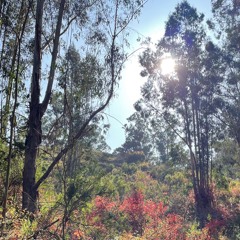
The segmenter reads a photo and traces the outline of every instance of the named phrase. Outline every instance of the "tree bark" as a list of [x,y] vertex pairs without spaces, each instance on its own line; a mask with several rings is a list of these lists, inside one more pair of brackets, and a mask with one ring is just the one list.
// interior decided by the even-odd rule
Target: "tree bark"
[[41,66],[41,46],[42,24],[43,10],[44,0],[38,0],[37,3],[36,15],[35,36],[34,55],[33,70],[31,86],[31,94],[30,111],[28,123],[28,132],[26,137],[25,146],[25,157],[23,173],[23,181],[22,208],[27,210],[31,212],[35,212],[37,208],[36,204],[37,200],[37,189],[33,187],[35,186],[36,165],[36,161],[38,148],[41,142],[41,122],[40,95],[40,88]]

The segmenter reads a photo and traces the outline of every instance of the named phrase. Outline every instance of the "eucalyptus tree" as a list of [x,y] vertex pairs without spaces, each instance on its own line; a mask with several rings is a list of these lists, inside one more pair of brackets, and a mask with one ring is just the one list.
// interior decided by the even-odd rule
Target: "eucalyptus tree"
[[141,116],[139,112],[135,112],[127,119],[128,123],[124,126],[125,130],[126,139],[122,146],[118,149],[117,150],[117,151],[126,153],[131,152],[136,152],[140,151],[144,153],[144,155],[148,158],[150,157],[152,148],[151,141],[149,133],[150,129],[150,125],[148,124],[146,116],[142,114]]
[[[99,113],[106,107],[113,96],[115,87],[119,78],[122,66],[127,57],[123,47],[126,43],[125,32],[130,21],[139,14],[143,1],[123,1],[119,0],[106,2],[100,1],[69,1],[65,0],[57,1],[51,1],[37,0],[34,10],[34,30],[32,72],[30,94],[30,103],[25,151],[25,156],[23,174],[23,196],[22,200],[23,208],[31,212],[35,212],[37,208],[37,204],[38,188],[49,175],[55,166],[60,160],[74,145],[78,139],[83,138],[88,126]],[[58,61],[64,46],[64,37],[67,38],[68,34],[72,33],[70,40],[74,36],[80,39],[79,43],[85,51],[93,52],[97,56],[100,63],[104,68],[104,82],[105,88],[101,95],[93,104],[93,106],[69,141],[51,161],[50,165],[44,174],[36,181],[36,162],[38,150],[42,141],[42,120],[45,115],[52,96],[52,91],[58,71]],[[45,78],[45,88],[42,87]],[[44,63],[46,58],[49,63]]]
[[13,100],[14,92],[15,91],[19,92],[24,86],[24,84],[21,80],[23,73],[23,71],[27,64],[26,59],[26,50],[25,50],[27,39],[26,33],[29,33],[29,29],[30,24],[28,21],[30,13],[30,8],[29,1],[23,0],[21,1],[2,1],[1,4],[0,21],[1,19],[0,33],[1,43],[2,41],[0,52],[0,65],[1,87],[1,129],[0,136],[2,140],[6,141],[8,136],[7,132],[9,125],[9,119],[14,99]]
[[[220,85],[223,79],[223,72],[218,67],[221,60],[221,52],[208,38],[204,28],[204,15],[199,13],[184,0],[176,8],[174,12],[170,15],[166,25],[164,37],[158,43],[156,51],[146,50],[140,58],[140,62],[144,68],[142,72],[142,76],[148,76],[148,80],[142,90],[142,94],[144,99],[145,108],[151,109],[158,117],[157,121],[165,121],[169,127],[173,130],[177,138],[184,142],[189,151],[189,163],[191,167],[192,179],[196,203],[196,214],[202,227],[206,223],[208,214],[212,212],[211,171],[211,164],[212,142],[215,133],[216,120],[215,115],[217,110],[218,96],[220,92]],[[162,59],[169,57],[173,58],[176,64],[174,72],[166,74],[160,69]]]
[[[103,97],[105,93],[105,82],[104,67],[100,64],[95,56],[89,53],[85,56],[81,57],[74,44],[68,48],[64,57],[59,66],[60,70],[59,76],[57,80],[59,87],[53,91],[50,107],[46,115],[43,120],[46,122],[43,136],[45,141],[43,144],[49,147],[53,146],[59,147],[71,141],[74,136],[74,134],[86,119],[95,106],[95,101],[97,101]],[[104,139],[103,132],[105,131],[99,125],[100,118],[94,118],[92,122],[90,123],[83,139],[77,141],[76,145],[70,150],[65,158],[67,166],[67,176],[73,176],[75,172],[79,170],[78,167],[80,159],[84,152],[88,152],[95,149],[102,150],[103,151],[107,149],[107,145]]]
[[[105,93],[105,79],[104,68],[100,63],[96,56],[89,52],[82,56],[83,52],[79,52],[74,44],[71,44],[59,64],[59,74],[57,80],[58,88],[54,89],[49,107],[43,119],[44,123],[43,128],[43,138],[42,145],[44,151],[55,152],[63,146],[71,143],[72,139],[80,126],[87,120],[89,113],[93,111],[96,106],[95,102],[101,100]],[[99,181],[101,171],[97,167],[96,159],[100,151],[104,151],[106,146],[99,122],[101,118],[95,117],[89,124],[84,133],[84,137],[77,140],[72,148],[62,157],[61,166],[57,175],[59,180],[55,186],[56,191],[62,193],[62,199],[56,203],[57,211],[62,211],[62,237],[64,240],[68,228],[66,224],[72,220],[74,210],[81,209],[92,196],[101,193],[96,191],[99,186],[93,181]],[[60,209],[57,207],[60,203]]]
[[240,5],[239,1],[229,0],[220,1],[218,0],[212,0],[212,7],[213,17],[212,21],[209,21],[209,26],[211,30],[215,33],[216,37],[217,44],[221,45],[222,53],[224,56],[222,59],[222,67],[225,73],[224,77],[224,81],[221,87],[223,93],[219,96],[222,101],[221,114],[219,117],[227,128],[228,132],[228,136],[234,139],[240,147],[240,82],[239,78],[240,66],[240,56],[239,52],[240,46],[239,44],[240,36],[239,30],[240,26],[240,19],[239,15],[240,11]]
[[154,112],[149,109],[142,108],[142,103],[143,99],[141,99],[135,103],[135,107],[136,111],[127,119],[127,124],[125,124],[125,133],[126,139],[120,148],[116,149],[117,152],[125,153],[132,152],[143,152],[145,156],[147,161],[157,163],[164,163],[174,161],[171,157],[171,153],[175,147],[179,147],[179,143],[175,139],[174,133],[171,128],[164,123],[164,121],[156,121],[156,116]]
[[19,124],[22,120],[21,114],[19,114],[20,103],[23,96],[22,92],[25,88],[24,82],[22,81],[27,64],[26,45],[28,38],[26,35],[29,31],[30,24],[29,19],[32,3],[32,1],[27,1],[23,0],[21,1],[1,1],[0,10],[0,37],[1,41],[0,56],[0,66],[1,86],[0,93],[1,99],[0,136],[1,142],[0,146],[1,152],[5,152],[6,157],[1,159],[1,171],[3,166],[5,167],[4,171],[5,181],[5,193],[3,197],[3,216],[5,219],[6,211],[6,206],[8,195],[8,191],[10,180],[12,159],[20,145],[22,147],[19,141],[20,137],[20,129],[17,125],[17,121]]

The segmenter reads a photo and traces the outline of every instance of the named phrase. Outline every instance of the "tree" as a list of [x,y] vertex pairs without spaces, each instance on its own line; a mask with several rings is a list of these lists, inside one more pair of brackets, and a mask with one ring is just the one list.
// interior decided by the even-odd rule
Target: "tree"
[[151,147],[151,142],[149,138],[149,125],[146,118],[142,115],[142,116],[137,112],[136,112],[130,116],[127,120],[128,120],[128,124],[125,125],[125,131],[126,139],[124,143],[120,148],[115,151],[117,151],[125,153],[132,152],[143,152],[146,157],[148,158],[151,154],[152,146]]
[[[199,13],[184,0],[182,3],[178,4],[175,10],[170,16],[166,24],[164,37],[158,43],[156,52],[151,52],[149,48],[140,58],[140,62],[144,68],[142,75],[144,76],[149,75],[149,80],[142,90],[146,106],[157,114],[160,121],[164,120],[170,128],[174,131],[177,138],[184,142],[189,151],[189,162],[191,167],[192,179],[196,203],[196,212],[201,228],[206,224],[208,214],[212,212],[211,172],[212,140],[216,133],[217,119],[214,117],[217,111],[216,105],[218,102],[218,97],[223,74],[221,70],[218,73],[221,56],[220,51],[214,44],[211,51],[204,50],[210,43],[203,26],[204,15]],[[174,73],[164,75],[159,68],[160,61],[170,55],[176,62],[176,68]],[[218,55],[218,59],[214,58]]]
[[[58,162],[74,145],[78,139],[83,137],[88,125],[108,104],[113,95],[114,91],[123,63],[127,59],[121,50],[124,43],[120,43],[118,39],[123,33],[131,19],[137,15],[142,4],[139,0],[131,3],[119,0],[115,2],[111,2],[104,4],[100,1],[95,1],[88,4],[88,1],[79,3],[74,1],[68,4],[66,0],[61,0],[59,4],[57,2],[52,5],[57,9],[56,19],[52,21],[53,32],[48,32],[50,29],[44,27],[50,24],[43,25],[48,13],[47,8],[47,3],[42,0],[37,0],[34,43],[34,56],[31,85],[30,111],[28,121],[28,130],[26,140],[26,145],[23,175],[23,208],[31,212],[35,212],[38,192],[38,189],[41,184],[48,176]],[[105,91],[88,115],[86,116],[78,130],[71,139],[54,158],[46,172],[36,182],[36,161],[38,149],[42,141],[42,119],[45,114],[50,102],[55,77],[58,54],[58,50],[60,46],[60,38],[69,27],[74,20],[82,27],[86,26],[88,18],[94,19],[90,33],[86,40],[93,45],[93,50],[99,50],[98,53],[102,60],[102,64],[105,64],[104,72],[105,76]],[[41,103],[40,101],[40,83],[42,72],[42,57],[44,45],[52,47],[50,68],[47,83],[46,92]],[[41,38],[45,36],[45,32],[49,38],[47,42],[43,43]],[[78,33],[81,33],[80,28]]]
[[[10,181],[12,159],[17,146],[17,135],[15,130],[17,126],[17,110],[19,106],[19,92],[25,87],[21,80],[22,74],[21,69],[24,68],[26,63],[23,59],[24,52],[23,49],[25,34],[28,30],[28,19],[29,17],[31,4],[27,5],[27,1],[23,0],[19,2],[1,2],[1,10],[0,14],[1,20],[1,28],[0,30],[2,43],[1,53],[0,74],[2,79],[1,90],[1,126],[0,137],[3,144],[1,148],[5,143],[8,149],[6,160],[5,191],[3,198],[3,213],[2,211],[3,218],[5,218],[7,209],[8,190]],[[5,165],[5,163],[1,161],[1,165]],[[15,15],[11,13],[15,11]],[[5,99],[5,103],[3,103]]]
[[[105,89],[104,68],[99,63],[96,57],[88,53],[85,58],[81,58],[79,53],[74,45],[71,45],[68,49],[64,58],[60,66],[61,72],[57,82],[60,88],[53,91],[52,99],[50,105],[47,116],[43,119],[46,121],[45,128],[46,135],[44,145],[53,146],[59,146],[70,142],[74,136],[74,134],[84,122],[89,112],[93,111],[95,106],[94,102],[99,100],[104,95]],[[84,139],[77,141],[74,147],[68,152],[67,157],[65,157],[69,176],[71,176],[78,170],[77,163],[80,159],[81,151],[89,149],[95,145],[95,148],[103,147],[107,147],[98,125],[101,118],[95,118],[89,125],[84,137]]]
[[213,20],[208,22],[210,28],[215,34],[217,38],[217,42],[221,47],[223,57],[221,59],[221,65],[224,70],[224,82],[221,87],[222,93],[219,97],[220,97],[223,103],[220,109],[221,113],[219,117],[222,121],[224,126],[227,128],[227,132],[229,136],[235,139],[240,147],[240,128],[239,130],[240,122],[240,112],[239,105],[240,107],[239,74],[239,56],[239,37],[240,39],[239,30],[240,26],[239,17],[240,5],[238,1],[231,0],[227,0],[223,1],[214,0],[212,3]]
[[[127,45],[126,28],[132,19],[138,15],[144,1],[126,1],[118,0],[105,3],[101,1],[70,1],[65,0],[48,2],[43,0],[18,1],[12,0],[7,2],[2,0],[0,7],[1,35],[2,44],[1,53],[1,77],[10,81],[2,81],[1,88],[1,138],[5,138],[8,133],[10,110],[12,106],[11,97],[14,89],[19,97],[24,86],[18,85],[18,90],[14,88],[14,81],[21,81],[29,87],[28,106],[23,105],[25,101],[21,101],[22,116],[27,118],[27,130],[25,142],[25,156],[23,174],[23,193],[22,202],[23,208],[35,213],[39,187],[63,156],[72,148],[78,139],[83,139],[91,124],[95,121],[97,116],[108,104],[114,94],[123,64],[128,59],[123,47]],[[89,106],[89,112],[85,112],[85,116],[79,114],[78,128],[76,132],[71,131],[67,132],[67,139],[59,152],[53,157],[48,169],[40,178],[36,180],[36,161],[40,147],[46,142],[45,136],[45,117],[53,96],[53,88],[57,87],[56,79],[60,82],[61,70],[59,65],[61,57],[71,44],[69,42],[74,42],[82,48],[81,57],[87,61],[81,63],[82,76],[87,83],[78,86],[82,89],[85,107]],[[90,103],[88,102],[94,91],[89,87],[94,81],[96,88],[94,89],[95,99]],[[89,71],[94,64],[102,71],[100,79],[97,71]],[[69,118],[72,109],[68,109]],[[21,105],[16,101],[16,106]]]
[[135,103],[135,107],[136,111],[128,118],[128,122],[125,126],[126,139],[124,143],[120,148],[116,149],[116,152],[125,153],[137,152],[142,151],[149,162],[160,163],[167,163],[171,164],[174,162],[180,164],[184,164],[180,156],[181,148],[180,143],[175,140],[174,133],[171,128],[162,121],[156,121],[156,117],[153,111],[149,111],[149,109],[144,109],[143,99],[141,99]]
[[22,75],[22,71],[26,66],[24,46],[27,38],[26,33],[29,33],[29,24],[28,19],[30,14],[30,10],[31,4],[28,5],[28,1],[23,0],[21,1],[10,1],[6,2],[6,1],[1,2],[1,8],[0,15],[1,23],[0,34],[2,43],[0,51],[1,51],[0,61],[0,73],[2,81],[1,84],[1,129],[0,136],[3,141],[6,141],[9,136],[7,132],[10,123],[9,119],[13,105],[13,100],[14,92],[19,94],[19,91],[25,86],[21,80]]

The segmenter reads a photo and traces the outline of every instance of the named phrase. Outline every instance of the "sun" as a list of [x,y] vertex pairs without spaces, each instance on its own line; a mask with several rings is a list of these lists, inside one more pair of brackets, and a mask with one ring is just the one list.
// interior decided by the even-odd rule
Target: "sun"
[[161,72],[163,75],[167,75],[172,74],[175,70],[175,60],[171,57],[165,57],[167,58],[163,58],[161,61],[160,68],[161,68]]

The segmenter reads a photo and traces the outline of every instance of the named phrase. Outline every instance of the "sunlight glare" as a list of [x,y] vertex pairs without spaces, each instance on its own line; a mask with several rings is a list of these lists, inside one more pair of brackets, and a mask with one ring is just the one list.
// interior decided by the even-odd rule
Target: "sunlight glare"
[[173,73],[175,69],[175,62],[173,58],[169,57],[168,58],[164,58],[161,62],[160,68],[161,66],[161,72],[163,75],[167,75]]

